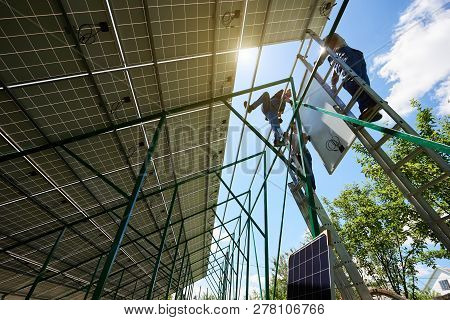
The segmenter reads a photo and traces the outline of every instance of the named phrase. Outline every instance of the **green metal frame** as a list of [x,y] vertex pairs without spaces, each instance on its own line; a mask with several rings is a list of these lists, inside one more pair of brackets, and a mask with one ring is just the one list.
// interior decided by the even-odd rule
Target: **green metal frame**
[[[311,181],[312,173],[309,167],[304,165],[304,143],[301,137],[301,128],[300,107],[305,107],[338,118],[355,125],[375,130],[446,154],[450,154],[450,147],[446,145],[384,127],[303,103],[307,91],[313,79],[312,74],[302,95],[298,100],[293,78],[282,79],[267,84],[192,104],[161,113],[137,119],[63,140],[5,155],[0,157],[0,162],[14,159],[52,148],[60,148],[76,160],[104,182],[125,198],[126,202],[54,229],[1,249],[0,252],[6,252],[44,237],[60,232],[27,295],[26,299],[30,299],[38,284],[98,259],[90,283],[61,297],[62,299],[83,290],[85,300],[89,295],[91,288],[96,286],[91,299],[100,299],[106,295],[116,298],[134,298],[140,292],[144,291],[142,298],[150,299],[159,297],[168,298],[171,292],[175,293],[175,299],[192,298],[195,279],[205,266],[209,266],[205,279],[217,298],[224,299],[239,299],[241,281],[245,278],[245,299],[249,298],[249,284],[252,241],[258,275],[260,271],[254,232],[254,227],[263,238],[264,250],[264,287],[260,282],[260,296],[265,299],[275,298],[279,260],[283,231],[288,178],[288,170],[294,172],[303,182],[308,201],[308,214],[313,237],[319,235],[319,226]],[[141,190],[147,174],[147,169],[157,145],[159,136],[168,115],[194,110],[199,107],[221,101],[246,127],[256,135],[275,156],[269,167],[266,150],[226,165],[213,167],[145,193]],[[129,195],[70,149],[67,144],[130,126],[146,123],[160,119],[133,189],[133,192]],[[302,166],[297,169],[290,161],[290,149],[287,159],[285,155],[286,148],[276,148],[227,101],[231,98],[284,83],[290,85],[294,98],[293,115],[288,124],[295,122],[297,127]],[[66,229],[108,213],[117,216],[115,211],[119,209],[125,210],[110,250],[103,252],[87,260],[48,276],[44,274],[63,236]],[[175,221],[171,221],[176,197],[180,186],[188,182],[211,174],[215,174],[230,196],[226,201],[221,202]],[[276,160],[281,160],[287,167],[275,268],[275,280],[273,296],[269,293],[270,275],[268,192],[268,180]],[[172,190],[172,197],[164,226],[147,234],[143,234],[129,224],[135,204],[139,201],[168,190]],[[236,195],[220,174],[222,170],[257,157],[262,161],[263,181],[252,203],[251,188],[246,192]],[[182,240],[185,220],[207,213],[210,209],[218,220],[218,225],[192,237]],[[150,256],[127,267],[121,268],[111,273],[117,255],[120,250],[131,244],[137,245]],[[195,261],[190,260],[194,254],[208,248],[210,244],[190,252],[188,242],[208,233],[212,235],[212,243],[217,244],[217,250]],[[130,272],[131,268],[151,258],[153,270],[148,283],[144,279],[134,278],[122,284],[126,272]],[[214,208],[234,200],[241,210],[238,216],[229,220],[221,219]],[[178,240],[174,246],[166,247],[166,241],[169,228],[179,224]],[[263,225],[261,228],[252,215],[262,193],[263,205]],[[113,289],[105,287],[110,276],[120,274],[118,283]],[[216,228],[224,229],[227,236],[216,240],[212,233]],[[129,227],[138,236],[128,241],[123,241]],[[155,255],[139,243],[139,239],[144,241],[159,252]],[[162,233],[159,245],[151,243],[150,236]],[[165,252],[173,255],[169,264],[163,263],[162,257]],[[95,279],[104,256],[106,257],[99,278]],[[219,243],[224,239],[229,239],[226,251]],[[317,61],[312,72],[313,74],[317,71],[320,61]],[[235,223],[233,231],[226,226],[231,223]],[[17,290],[25,289],[31,285],[27,285]],[[241,221],[242,217],[246,217],[245,222]],[[245,195],[245,201],[239,199]],[[182,255],[179,254],[183,245]],[[347,1],[343,2],[344,9]]]
[[166,120],[166,116],[164,114],[160,119],[151,143],[148,149],[147,154],[141,168],[128,204],[112,245],[111,249],[108,255],[95,290],[92,299],[99,299],[101,295],[115,259],[121,246],[122,240],[126,232],[131,216],[133,210],[136,204],[138,197],[147,175],[147,169],[153,155],[153,153],[156,148],[160,132]]
[[[163,234],[159,248],[159,250],[154,267],[152,278],[147,296],[147,299],[152,299],[154,287],[156,283],[156,280],[161,260],[162,254],[164,250],[168,231],[171,220],[172,215],[178,188],[176,185],[174,192],[173,190],[173,194],[168,212],[164,229]],[[178,247],[180,243],[177,243],[176,247]]]
[[46,258],[45,262],[43,264],[28,293],[27,294],[25,299],[27,300],[31,299],[32,296],[37,286],[42,279],[42,275],[46,272],[47,267],[51,260],[60,242],[63,237],[66,230],[65,226],[61,231],[56,240],[49,253]]
[[345,121],[356,125],[362,127],[368,128],[385,134],[399,138],[412,143],[419,146],[427,148],[450,155],[450,146],[430,140],[403,132],[389,128],[384,127],[376,124],[360,120],[356,118],[349,116],[326,110],[326,109],[311,105],[307,104],[303,104],[303,106],[322,113],[328,115],[341,119]]

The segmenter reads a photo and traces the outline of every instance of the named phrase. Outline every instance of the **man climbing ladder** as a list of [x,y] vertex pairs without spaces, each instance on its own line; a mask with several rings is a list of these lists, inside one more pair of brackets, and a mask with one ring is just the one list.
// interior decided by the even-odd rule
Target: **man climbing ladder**
[[[328,61],[332,64],[334,70],[331,80],[332,90],[337,93],[336,85],[341,74],[343,78],[343,87],[353,96],[358,95],[355,100],[359,103],[360,114],[359,119],[364,121],[375,122],[381,119],[382,115],[375,110],[377,103],[365,92],[358,92],[359,86],[352,78],[348,78],[347,75],[343,69],[338,63],[333,63],[332,57],[328,57]],[[365,60],[362,52],[348,46],[346,42],[341,36],[336,33],[334,33],[324,38],[325,45],[334,51],[338,57],[348,64],[350,68],[370,86],[370,82],[367,73]]]
[[246,100],[244,103],[247,113],[251,113],[251,112],[262,104],[261,110],[270,124],[275,137],[274,144],[275,147],[280,147],[286,145],[285,136],[280,127],[280,123],[282,122],[281,115],[284,113],[286,102],[290,103],[292,105],[291,95],[291,90],[289,89],[283,93],[283,90],[279,90],[276,94],[271,97],[268,92],[264,92],[254,103],[248,105]]

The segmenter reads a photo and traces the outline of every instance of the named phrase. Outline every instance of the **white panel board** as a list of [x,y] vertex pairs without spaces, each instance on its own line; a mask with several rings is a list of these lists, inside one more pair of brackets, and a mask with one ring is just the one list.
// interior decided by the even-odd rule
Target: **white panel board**
[[[333,117],[311,109],[301,107],[300,114],[304,131],[311,136],[311,142],[321,158],[329,174],[332,174],[351,146],[356,137],[343,120]],[[305,98],[304,103],[323,108],[327,110],[335,112],[333,107],[334,103],[332,99],[315,79],[311,85]]]

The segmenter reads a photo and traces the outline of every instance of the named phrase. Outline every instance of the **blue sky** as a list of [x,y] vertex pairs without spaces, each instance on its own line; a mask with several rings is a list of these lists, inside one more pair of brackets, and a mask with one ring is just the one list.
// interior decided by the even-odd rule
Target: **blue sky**
[[[450,71],[437,67],[434,60],[439,59],[438,49],[449,52],[447,43],[439,44],[439,40],[430,38],[430,31],[446,30],[450,10],[449,5],[442,1],[423,0],[414,2],[403,0],[379,0],[375,1],[351,0],[336,32],[344,37],[349,45],[365,53],[372,88],[388,101],[396,101],[399,106],[397,110],[410,123],[414,123],[414,114],[407,106],[408,99],[413,97],[418,98],[426,105],[433,106],[436,114],[450,113],[447,101],[450,84]],[[329,176],[314,149],[309,145],[313,158],[313,168],[316,179],[318,196],[333,199],[342,191],[346,184],[360,182],[364,179],[353,152],[349,152],[334,173]],[[264,47],[260,61],[255,86],[289,76],[300,42],[292,42]],[[281,207],[283,200],[286,169],[277,161],[270,178],[268,187],[269,201],[268,205],[269,219],[269,248],[271,257],[276,255],[280,227]],[[297,248],[304,239],[306,226],[288,189],[287,195],[282,245],[282,251]],[[257,49],[249,49],[240,53],[234,91],[250,88],[257,53]],[[233,192],[237,194],[248,190],[257,162],[253,160],[237,168],[233,185]],[[232,114],[224,163],[229,163],[235,160],[242,123]],[[240,158],[262,151],[263,145],[247,128],[244,132],[240,154]],[[417,41],[423,41],[429,44],[429,56],[437,55],[433,61],[423,60],[414,61],[414,52],[421,56],[420,50],[411,49],[410,33],[416,34]],[[266,136],[270,129],[261,112],[256,110],[246,118]],[[262,227],[263,223],[263,203],[260,199],[255,209],[254,218]],[[233,218],[240,212],[239,206],[231,202],[227,209],[226,220]],[[262,170],[258,171],[252,189],[253,198],[262,184]],[[263,259],[263,239],[254,229],[259,259]],[[233,106],[244,115],[243,101],[249,96],[242,96],[233,99]],[[412,76],[424,74],[425,70],[435,76],[416,77],[418,82],[422,81],[422,86],[409,83],[408,75]],[[339,0],[323,33],[327,33],[342,1]],[[295,83],[298,87],[304,70],[300,65],[294,74]],[[251,270],[251,286],[256,289],[257,283],[256,267]],[[222,187],[219,196],[219,201],[225,200],[227,195],[226,189]],[[419,276],[425,279],[430,270],[423,267]],[[229,183],[232,171],[223,172],[223,178]],[[413,62],[405,67],[402,57],[410,57]],[[450,262],[441,260],[438,264],[449,267]],[[316,55],[319,49],[312,47],[310,55]],[[289,119],[292,113],[288,110],[283,118]],[[253,247],[251,264],[255,265]],[[283,86],[270,89],[270,94]],[[255,93],[251,101],[258,97],[260,93]],[[198,285],[206,286],[201,280],[196,287],[198,291]],[[223,214],[223,206],[217,212]],[[269,151],[268,158],[273,159]]]

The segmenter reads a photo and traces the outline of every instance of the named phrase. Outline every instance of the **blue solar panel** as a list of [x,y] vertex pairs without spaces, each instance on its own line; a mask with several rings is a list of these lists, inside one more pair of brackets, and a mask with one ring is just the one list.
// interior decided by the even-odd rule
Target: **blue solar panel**
[[288,290],[287,297],[288,300],[332,300],[329,248],[326,234],[322,234],[310,243],[292,254],[289,258]]

